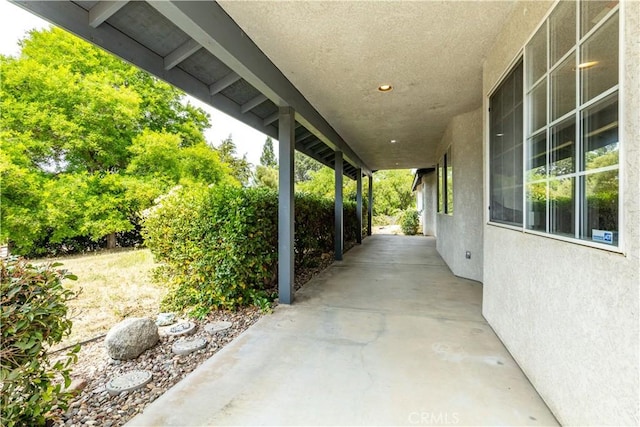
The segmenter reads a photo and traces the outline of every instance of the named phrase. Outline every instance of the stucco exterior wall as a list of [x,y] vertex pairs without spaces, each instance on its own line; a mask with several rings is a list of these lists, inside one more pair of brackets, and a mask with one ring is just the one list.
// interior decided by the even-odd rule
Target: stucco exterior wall
[[[482,280],[483,252],[482,178],[483,172],[481,159],[482,155],[482,108],[471,112],[454,117],[449,124],[437,149],[437,155],[441,156],[451,145],[453,164],[453,186],[454,208],[453,215],[436,214],[437,242],[437,249],[454,274],[458,276],[480,281]],[[466,250],[471,252],[471,259],[465,258]],[[436,189],[435,173],[431,188]]]
[[423,235],[428,236],[436,236],[435,221],[437,200],[436,185],[436,172],[426,174],[422,176],[422,182],[418,187],[416,192],[417,196],[421,201],[419,204],[419,209],[422,209],[420,215]]
[[[484,243],[483,314],[561,423],[571,425],[640,425],[639,345],[640,229],[640,21],[640,2],[626,1],[621,4],[621,21],[625,41],[621,50],[624,54],[620,95],[623,124],[620,130],[621,146],[621,175],[623,203],[621,234],[625,240],[624,255],[490,225],[484,225]],[[551,6],[551,2],[532,2],[518,5],[484,65],[483,86],[485,101],[489,93]],[[488,123],[484,108],[484,123]],[[485,154],[488,143],[485,136]]]

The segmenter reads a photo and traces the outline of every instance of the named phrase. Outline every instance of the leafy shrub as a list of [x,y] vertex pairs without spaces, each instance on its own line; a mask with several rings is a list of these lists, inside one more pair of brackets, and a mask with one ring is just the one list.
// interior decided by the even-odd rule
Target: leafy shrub
[[[278,199],[275,191],[264,188],[243,188],[222,185],[218,186],[194,186],[187,188],[176,188],[145,213],[142,233],[147,246],[162,265],[155,271],[155,279],[169,287],[169,292],[163,303],[164,308],[179,310],[190,309],[193,316],[202,316],[215,308],[233,309],[240,305],[255,304],[265,309],[270,306],[277,283],[278,239]],[[316,196],[297,194],[295,201],[295,219],[296,229],[294,247],[297,267],[313,266],[323,253],[332,252],[334,245],[334,201]],[[355,203],[345,202],[345,239],[355,239],[357,224]]]
[[406,235],[413,235],[417,234],[419,223],[419,214],[417,210],[409,209],[402,213],[401,218],[401,226],[402,232]]
[[76,279],[64,270],[55,270],[60,264],[37,266],[32,265],[23,260],[13,258],[6,261],[0,259],[1,307],[0,326],[2,337],[0,376],[2,391],[2,425],[7,426],[30,425],[44,425],[46,413],[56,406],[66,409],[66,403],[72,394],[63,391],[63,384],[58,381],[60,376],[64,381],[64,388],[70,385],[70,364],[76,361],[77,348],[55,363],[50,360],[47,349],[60,341],[70,332],[72,324],[67,315],[68,309],[66,303],[77,295],[73,291],[63,288],[62,279]]

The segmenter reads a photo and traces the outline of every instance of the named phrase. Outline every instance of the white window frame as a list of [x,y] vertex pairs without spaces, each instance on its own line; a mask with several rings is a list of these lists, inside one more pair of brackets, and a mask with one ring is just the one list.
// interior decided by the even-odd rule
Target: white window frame
[[[486,163],[484,200],[490,201],[489,184],[491,170],[489,141],[491,119],[489,109],[490,99],[519,61],[523,61],[523,146],[523,226],[518,226],[491,221],[489,209],[485,209],[485,221],[487,225],[520,232],[524,234],[551,239],[621,254],[625,254],[625,243],[624,232],[625,228],[624,201],[625,152],[624,145],[624,109],[622,99],[625,89],[623,75],[625,60],[624,50],[625,18],[625,2],[621,1],[605,15],[601,21],[580,38],[580,25],[576,25],[577,43],[555,63],[553,68],[549,67],[545,72],[547,97],[547,118],[545,129],[548,144],[549,130],[552,126],[565,120],[573,115],[579,118],[575,126],[581,126],[581,112],[615,92],[618,93],[619,158],[617,167],[619,179],[618,196],[618,245],[614,246],[597,242],[527,229],[527,155],[529,132],[529,110],[527,76],[527,61],[525,47],[541,27],[546,25],[549,18],[561,0],[556,0],[522,45],[514,57],[483,99],[484,111],[488,112],[485,118],[485,155]],[[576,61],[579,61],[578,46],[606,24],[615,13],[618,13],[618,47],[619,51],[618,84],[577,107],[575,111],[563,115],[550,123],[548,117],[550,113],[549,102],[549,74],[572,54],[576,53]],[[577,183],[579,177],[585,175],[585,171],[580,171],[576,168],[574,174]],[[547,61],[549,61],[549,35],[547,26]],[[580,219],[580,212],[575,212],[576,230]],[[580,96],[580,85],[577,80],[576,89],[576,96]],[[576,20],[580,21],[579,4],[577,8]],[[577,4],[587,0],[577,0]],[[576,72],[576,80],[581,77]],[[549,221],[548,213],[545,221]],[[576,133],[580,135],[579,128]]]

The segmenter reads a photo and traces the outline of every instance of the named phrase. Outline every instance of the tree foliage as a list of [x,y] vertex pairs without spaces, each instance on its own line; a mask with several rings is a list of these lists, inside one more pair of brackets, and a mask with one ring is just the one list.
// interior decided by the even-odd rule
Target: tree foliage
[[23,254],[39,254],[49,244],[62,244],[70,239],[85,238],[96,239],[135,229],[140,211],[150,206],[154,199],[176,185],[196,182],[211,183],[232,180],[229,176],[233,171],[240,182],[247,182],[251,171],[245,159],[233,159],[234,149],[218,152],[206,144],[203,132],[210,125],[208,113],[185,102],[182,92],[102,50],[59,29],[31,31],[21,43],[20,57],[0,56],[3,83],[0,87],[0,108],[2,115],[0,166],[1,204],[0,240],[10,242],[15,252]]
[[278,169],[261,165],[257,165],[254,178],[254,183],[256,187],[264,187],[272,189],[277,191],[279,184],[279,173]]
[[[376,172],[373,176],[373,212],[375,216],[383,215],[392,216],[413,206],[414,200],[411,190],[413,176],[410,170],[386,170]],[[311,170],[307,172],[309,179],[297,183],[297,190],[303,192],[333,199],[335,195],[335,175],[333,170],[325,166],[321,166],[318,170]],[[343,196],[345,200],[356,200],[356,182],[346,177],[343,181]],[[363,195],[368,193],[368,180],[363,179]]]
[[273,145],[273,141],[271,137],[267,137],[266,141],[265,141],[260,159],[260,164],[263,166],[273,168],[277,168],[277,163],[276,159]]
[[251,163],[248,162],[246,154],[245,154],[240,158],[237,154],[237,148],[234,142],[231,133],[227,138],[222,141],[216,148],[222,162],[226,163],[229,166],[231,175],[235,177],[243,186],[248,186],[252,178]]
[[411,189],[413,180],[413,176],[410,170],[385,170],[376,172],[373,176],[373,211],[374,215],[394,215],[399,211],[403,211],[414,205],[415,201]]
[[300,183],[305,181],[309,181],[312,177],[311,173],[319,170],[324,167],[321,163],[306,155],[296,150],[295,155],[295,182]]

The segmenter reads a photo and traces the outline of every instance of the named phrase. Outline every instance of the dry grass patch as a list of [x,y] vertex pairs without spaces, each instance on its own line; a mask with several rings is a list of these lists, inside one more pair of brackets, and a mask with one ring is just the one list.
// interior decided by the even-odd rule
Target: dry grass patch
[[71,334],[57,347],[59,348],[96,337],[107,332],[115,324],[125,318],[150,316],[155,317],[159,310],[160,302],[167,291],[151,281],[151,271],[156,265],[149,250],[119,250],[81,256],[72,256],[54,260],[63,263],[63,267],[78,277],[77,281],[66,281],[65,285],[74,290],[81,290],[79,297],[69,303],[73,326]]

